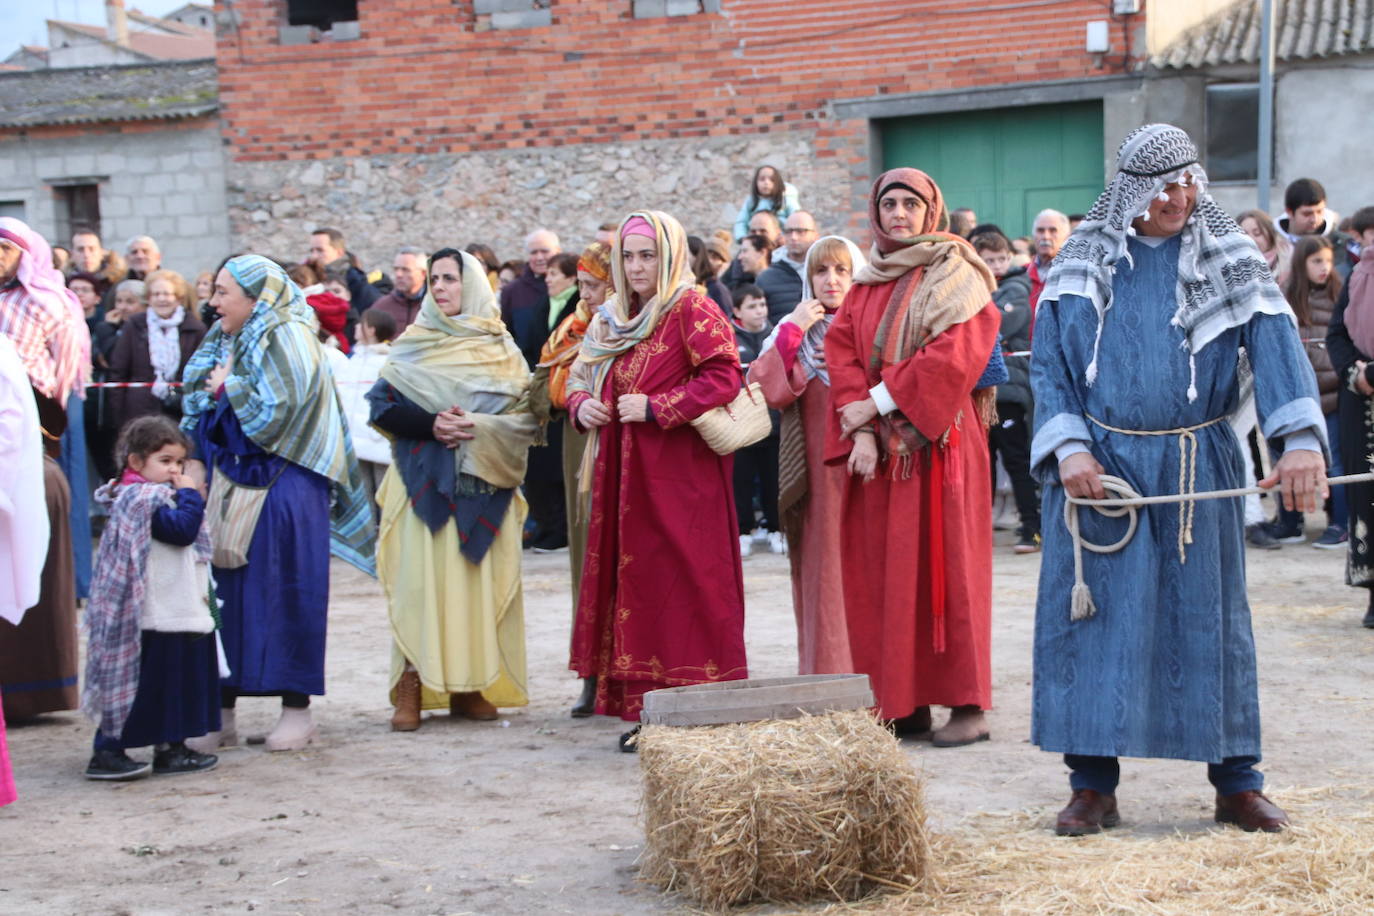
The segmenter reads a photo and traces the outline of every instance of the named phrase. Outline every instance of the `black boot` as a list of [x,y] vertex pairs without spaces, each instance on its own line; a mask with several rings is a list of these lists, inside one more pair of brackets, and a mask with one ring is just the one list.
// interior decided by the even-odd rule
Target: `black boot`
[[590,676],[582,679],[582,692],[577,702],[571,707],[570,714],[572,718],[583,718],[594,715],[597,683],[597,676]]
[[1362,625],[1366,628],[1374,629],[1374,590],[1371,590],[1369,605],[1362,621]]

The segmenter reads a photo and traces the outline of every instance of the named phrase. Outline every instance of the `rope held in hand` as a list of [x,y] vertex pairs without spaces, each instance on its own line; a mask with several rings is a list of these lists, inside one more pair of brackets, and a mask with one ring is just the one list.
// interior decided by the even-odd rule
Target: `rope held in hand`
[[[1192,491],[1166,495],[1142,496],[1121,478],[1103,474],[1099,479],[1104,490],[1118,495],[1101,500],[1075,497],[1066,493],[1064,519],[1074,545],[1075,582],[1071,594],[1071,619],[1077,621],[1093,616],[1097,609],[1083,575],[1083,549],[1103,555],[1119,552],[1131,541],[1138,526],[1138,507],[1169,503],[1187,504],[1190,508],[1197,500],[1232,498],[1271,491],[1256,486],[1221,490],[1196,492]],[[1128,527],[1123,537],[1114,543],[1102,545],[1089,542],[1080,534],[1078,507],[1091,508],[1107,518],[1128,517]],[[1328,486],[1368,482],[1374,482],[1374,472],[1327,478]],[[1182,525],[1185,516],[1181,515],[1180,542],[1184,536]],[[1185,517],[1191,529],[1191,512]],[[1186,553],[1180,558],[1186,562]]]

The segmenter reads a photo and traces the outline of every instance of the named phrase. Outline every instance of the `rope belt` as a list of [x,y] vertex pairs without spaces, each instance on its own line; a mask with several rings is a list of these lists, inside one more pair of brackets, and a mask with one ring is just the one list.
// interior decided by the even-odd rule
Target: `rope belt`
[[[1198,442],[1195,432],[1217,424],[1229,419],[1224,415],[1209,421],[1191,426],[1165,430],[1132,430],[1113,427],[1086,413],[1086,418],[1096,425],[1113,433],[1135,436],[1149,437],[1174,435],[1178,437],[1179,455],[1179,472],[1178,495],[1184,498],[1195,491],[1197,464]],[[1179,500],[1179,531],[1178,546],[1181,563],[1186,564],[1186,546],[1192,543],[1192,526],[1195,513],[1195,503],[1191,500]],[[1114,517],[1121,516],[1119,511]]]
[[[1144,497],[1121,478],[1104,474],[1099,479],[1103,489],[1117,496],[1099,500],[1079,498],[1066,494],[1064,516],[1074,547],[1075,583],[1071,592],[1071,619],[1077,621],[1093,616],[1096,610],[1091,591],[1084,580],[1082,551],[1086,549],[1099,555],[1119,552],[1131,541],[1138,526],[1137,507],[1168,503],[1179,503],[1179,561],[1186,564],[1186,546],[1192,542],[1192,528],[1196,500],[1234,498],[1268,491],[1258,486],[1199,492],[1195,491],[1198,447],[1196,431],[1221,422],[1227,418],[1221,417],[1194,426],[1158,431],[1129,430],[1112,427],[1089,415],[1085,415],[1091,422],[1111,432],[1139,436],[1177,436],[1179,444],[1179,490],[1178,494]],[[1088,507],[1109,518],[1128,517],[1128,528],[1122,538],[1112,544],[1098,545],[1085,540],[1080,533],[1078,507]],[[1326,483],[1333,485],[1374,481],[1374,472],[1329,478]]]

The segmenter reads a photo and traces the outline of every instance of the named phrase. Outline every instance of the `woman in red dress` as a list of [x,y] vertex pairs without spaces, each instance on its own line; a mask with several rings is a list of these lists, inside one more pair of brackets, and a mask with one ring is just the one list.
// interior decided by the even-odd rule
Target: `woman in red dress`
[[[567,384],[567,406],[580,428],[591,432],[579,475],[579,487],[591,491],[591,519],[573,634],[571,668],[584,678],[597,677],[595,712],[637,722],[647,690],[747,677],[743,631],[743,587],[732,488],[732,458],[714,454],[689,421],[731,400],[741,388],[741,373],[734,335],[718,308],[694,289],[685,234],[677,220],[659,211],[638,211],[626,218],[616,235],[611,259],[615,294],[593,316]],[[621,750],[632,751],[633,730],[621,736]]]
[[[967,241],[946,232],[947,218],[940,190],[926,174],[914,169],[895,169],[877,179],[869,204],[875,246],[824,341],[831,382],[831,413],[826,462],[849,470],[841,510],[844,599],[854,671],[869,674],[882,716],[896,720],[899,733],[931,737],[937,746],[960,746],[989,737],[983,713],[990,705],[991,531],[988,452],[984,424],[996,389],[974,391],[994,346],[1000,318],[990,298],[996,282]],[[952,707],[949,723],[931,734],[931,704]]]

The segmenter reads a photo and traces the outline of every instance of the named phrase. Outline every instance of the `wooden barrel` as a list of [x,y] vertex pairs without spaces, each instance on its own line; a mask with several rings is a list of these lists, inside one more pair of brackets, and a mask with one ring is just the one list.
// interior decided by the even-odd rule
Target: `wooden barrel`
[[820,715],[836,711],[868,708],[875,704],[868,676],[863,674],[822,674],[775,678],[738,680],[655,690],[645,694],[641,720],[645,724],[688,726],[752,722],[761,720],[797,718],[806,715]]

